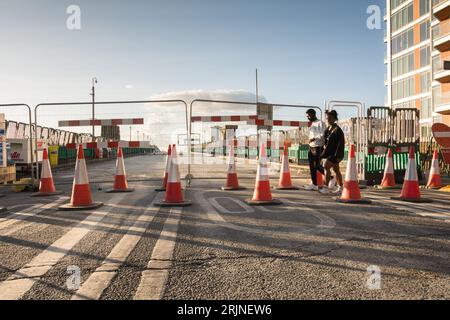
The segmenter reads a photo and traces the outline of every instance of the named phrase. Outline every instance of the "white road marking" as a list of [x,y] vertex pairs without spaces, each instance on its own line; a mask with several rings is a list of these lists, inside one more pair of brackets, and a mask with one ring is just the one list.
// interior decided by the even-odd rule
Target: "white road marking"
[[165,223],[159,239],[156,243],[146,270],[142,272],[140,283],[133,300],[160,300],[164,291],[167,281],[173,257],[180,220],[183,209],[181,208],[174,208],[170,210],[170,214]]
[[[262,234],[268,236],[273,236],[274,231],[264,229],[256,227],[249,227],[239,226],[229,222],[224,219],[208,200],[205,199],[203,193],[197,192],[194,195],[197,201],[206,213],[207,217],[213,222],[219,226],[237,231],[255,234]],[[278,238],[283,239],[298,239],[299,236],[305,236],[309,234],[320,233],[326,230],[335,228],[336,224],[335,220],[321,213],[314,209],[304,206],[301,210],[307,211],[311,215],[317,218],[320,222],[320,224],[311,228],[300,227],[302,226],[297,227],[295,231],[290,230],[288,231],[277,231]],[[283,201],[292,205],[298,205],[298,203],[285,200]]]
[[433,206],[429,203],[410,203],[398,200],[390,199],[386,199],[388,198],[378,195],[370,194],[370,197],[377,200],[382,200],[385,205],[399,210],[405,211],[412,214],[444,220],[450,220],[450,214],[448,209],[439,207]]
[[116,245],[105,260],[102,263],[90,276],[82,285],[80,289],[72,296],[72,300],[99,300],[104,290],[108,287],[120,268],[134,249],[146,231],[149,224],[153,221],[159,210],[160,209],[154,206],[155,199],[139,218],[136,221],[132,227],[130,227],[128,232]]
[[[57,206],[66,201],[67,201],[68,197],[61,197],[56,200],[50,203],[44,204],[38,204],[31,207],[25,210],[11,214],[4,218],[0,219],[0,236],[6,236],[18,231],[22,229],[31,224],[31,223],[22,224],[15,226],[19,222],[25,220],[38,214],[46,210],[51,209]],[[6,230],[4,229],[9,228]]]
[[0,300],[15,300],[19,299],[28,291],[32,288],[32,286],[64,257],[68,254],[73,247],[82,239],[113,209],[115,205],[122,201],[126,197],[125,193],[112,198],[105,211],[93,211],[87,218],[71,229],[64,235],[37,256],[30,262],[6,280],[0,283]]
[[[256,211],[251,207],[239,200],[234,198],[228,197],[216,197],[212,198],[209,198],[210,203],[218,210],[223,213],[228,214],[235,214],[252,213]],[[239,205],[245,211],[231,211],[227,209],[218,203],[217,199],[224,199],[235,203]]]

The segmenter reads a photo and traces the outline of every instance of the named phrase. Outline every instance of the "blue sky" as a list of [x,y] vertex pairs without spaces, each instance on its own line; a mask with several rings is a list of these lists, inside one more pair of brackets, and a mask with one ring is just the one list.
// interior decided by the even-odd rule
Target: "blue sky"
[[[382,105],[385,97],[384,76],[384,30],[369,30],[366,26],[367,6],[374,4],[384,8],[385,0],[319,0],[315,1],[295,0],[131,0],[127,1],[105,0],[41,0],[37,1],[11,0],[0,0],[0,38],[3,42],[0,63],[0,98],[2,103],[25,102],[32,104],[45,101],[89,100],[90,80],[94,75],[100,80],[97,91],[99,100],[126,99],[141,99],[159,96],[167,97],[168,92],[175,96],[192,91],[207,94],[221,89],[224,97],[229,90],[236,98],[236,92],[254,92],[254,69],[258,66],[260,73],[260,92],[268,101],[280,103],[300,103],[320,105],[327,99],[362,100],[368,105]],[[66,27],[66,8],[73,3],[81,7],[82,30],[70,32]]]

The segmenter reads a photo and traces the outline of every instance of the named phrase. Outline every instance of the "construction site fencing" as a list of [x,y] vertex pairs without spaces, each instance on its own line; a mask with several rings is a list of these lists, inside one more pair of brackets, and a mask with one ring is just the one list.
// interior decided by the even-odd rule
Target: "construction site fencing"
[[[66,102],[40,103],[34,108],[35,118],[35,127],[41,118],[58,126],[72,126],[78,135],[78,140],[73,139],[74,135],[67,135],[67,131],[61,130],[58,141],[65,141],[58,151],[58,163],[69,164],[75,161],[76,145],[81,143],[86,144],[84,148],[86,160],[116,159],[117,149],[120,143],[116,141],[114,146],[106,148],[102,147],[109,140],[104,137],[98,139],[97,134],[101,134],[98,128],[94,137],[92,126],[119,126],[121,130],[116,130],[129,141],[126,146],[122,145],[124,156],[130,156],[146,154],[153,154],[157,148],[153,147],[139,147],[140,142],[148,142],[153,139],[164,149],[170,144],[176,144],[180,135],[187,135],[189,130],[188,111],[188,104],[183,100],[178,99],[174,100],[136,100],[114,101],[101,101],[95,102],[95,119],[92,119],[93,102]],[[141,180],[148,179],[152,181],[163,176],[164,164],[152,171],[142,167]],[[181,169],[185,175],[189,176],[190,168],[189,157],[180,157],[182,162]],[[140,117],[140,121],[122,122],[117,117],[121,118],[126,117],[129,121],[131,116]],[[38,151],[38,137],[34,136],[34,142]],[[186,151],[189,156],[190,150],[180,148],[180,153]],[[36,166],[38,169],[40,163],[36,162]]]
[[[243,159],[248,164],[256,163],[263,146],[270,164],[279,167],[285,144],[291,145],[301,138],[297,131],[304,133],[308,126],[306,115],[308,109],[316,109],[319,116],[323,116],[321,108],[314,106],[293,105],[231,101],[207,100],[194,100],[191,104],[191,122],[190,133],[201,135],[201,143],[192,147],[194,157],[192,164],[198,168],[196,177],[207,178],[213,178],[224,177],[226,172],[226,157],[233,146],[237,159]],[[219,159],[212,159],[203,155],[213,156]],[[254,167],[251,172],[254,179]],[[245,171],[240,173],[245,175]]]

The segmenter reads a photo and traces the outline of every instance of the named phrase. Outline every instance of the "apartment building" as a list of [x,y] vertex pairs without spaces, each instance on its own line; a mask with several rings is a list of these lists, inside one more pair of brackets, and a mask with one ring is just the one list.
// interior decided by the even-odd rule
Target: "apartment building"
[[421,137],[430,137],[432,123],[443,122],[450,125],[450,0],[387,0],[387,6],[385,18],[387,29],[385,40],[387,46],[385,63],[387,67],[387,72],[385,82],[388,90],[386,104],[392,108],[415,108],[420,110],[421,132]]

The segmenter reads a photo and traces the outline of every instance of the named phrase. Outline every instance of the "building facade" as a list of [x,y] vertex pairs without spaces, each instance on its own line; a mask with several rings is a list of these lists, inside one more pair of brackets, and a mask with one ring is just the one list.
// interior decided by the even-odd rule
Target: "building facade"
[[387,87],[387,94],[386,105],[392,108],[416,108],[420,111],[421,137],[430,137],[432,123],[441,122],[450,125],[450,0],[387,0],[387,6],[385,18],[387,30],[385,40],[387,47],[385,61],[387,68],[385,83]]

